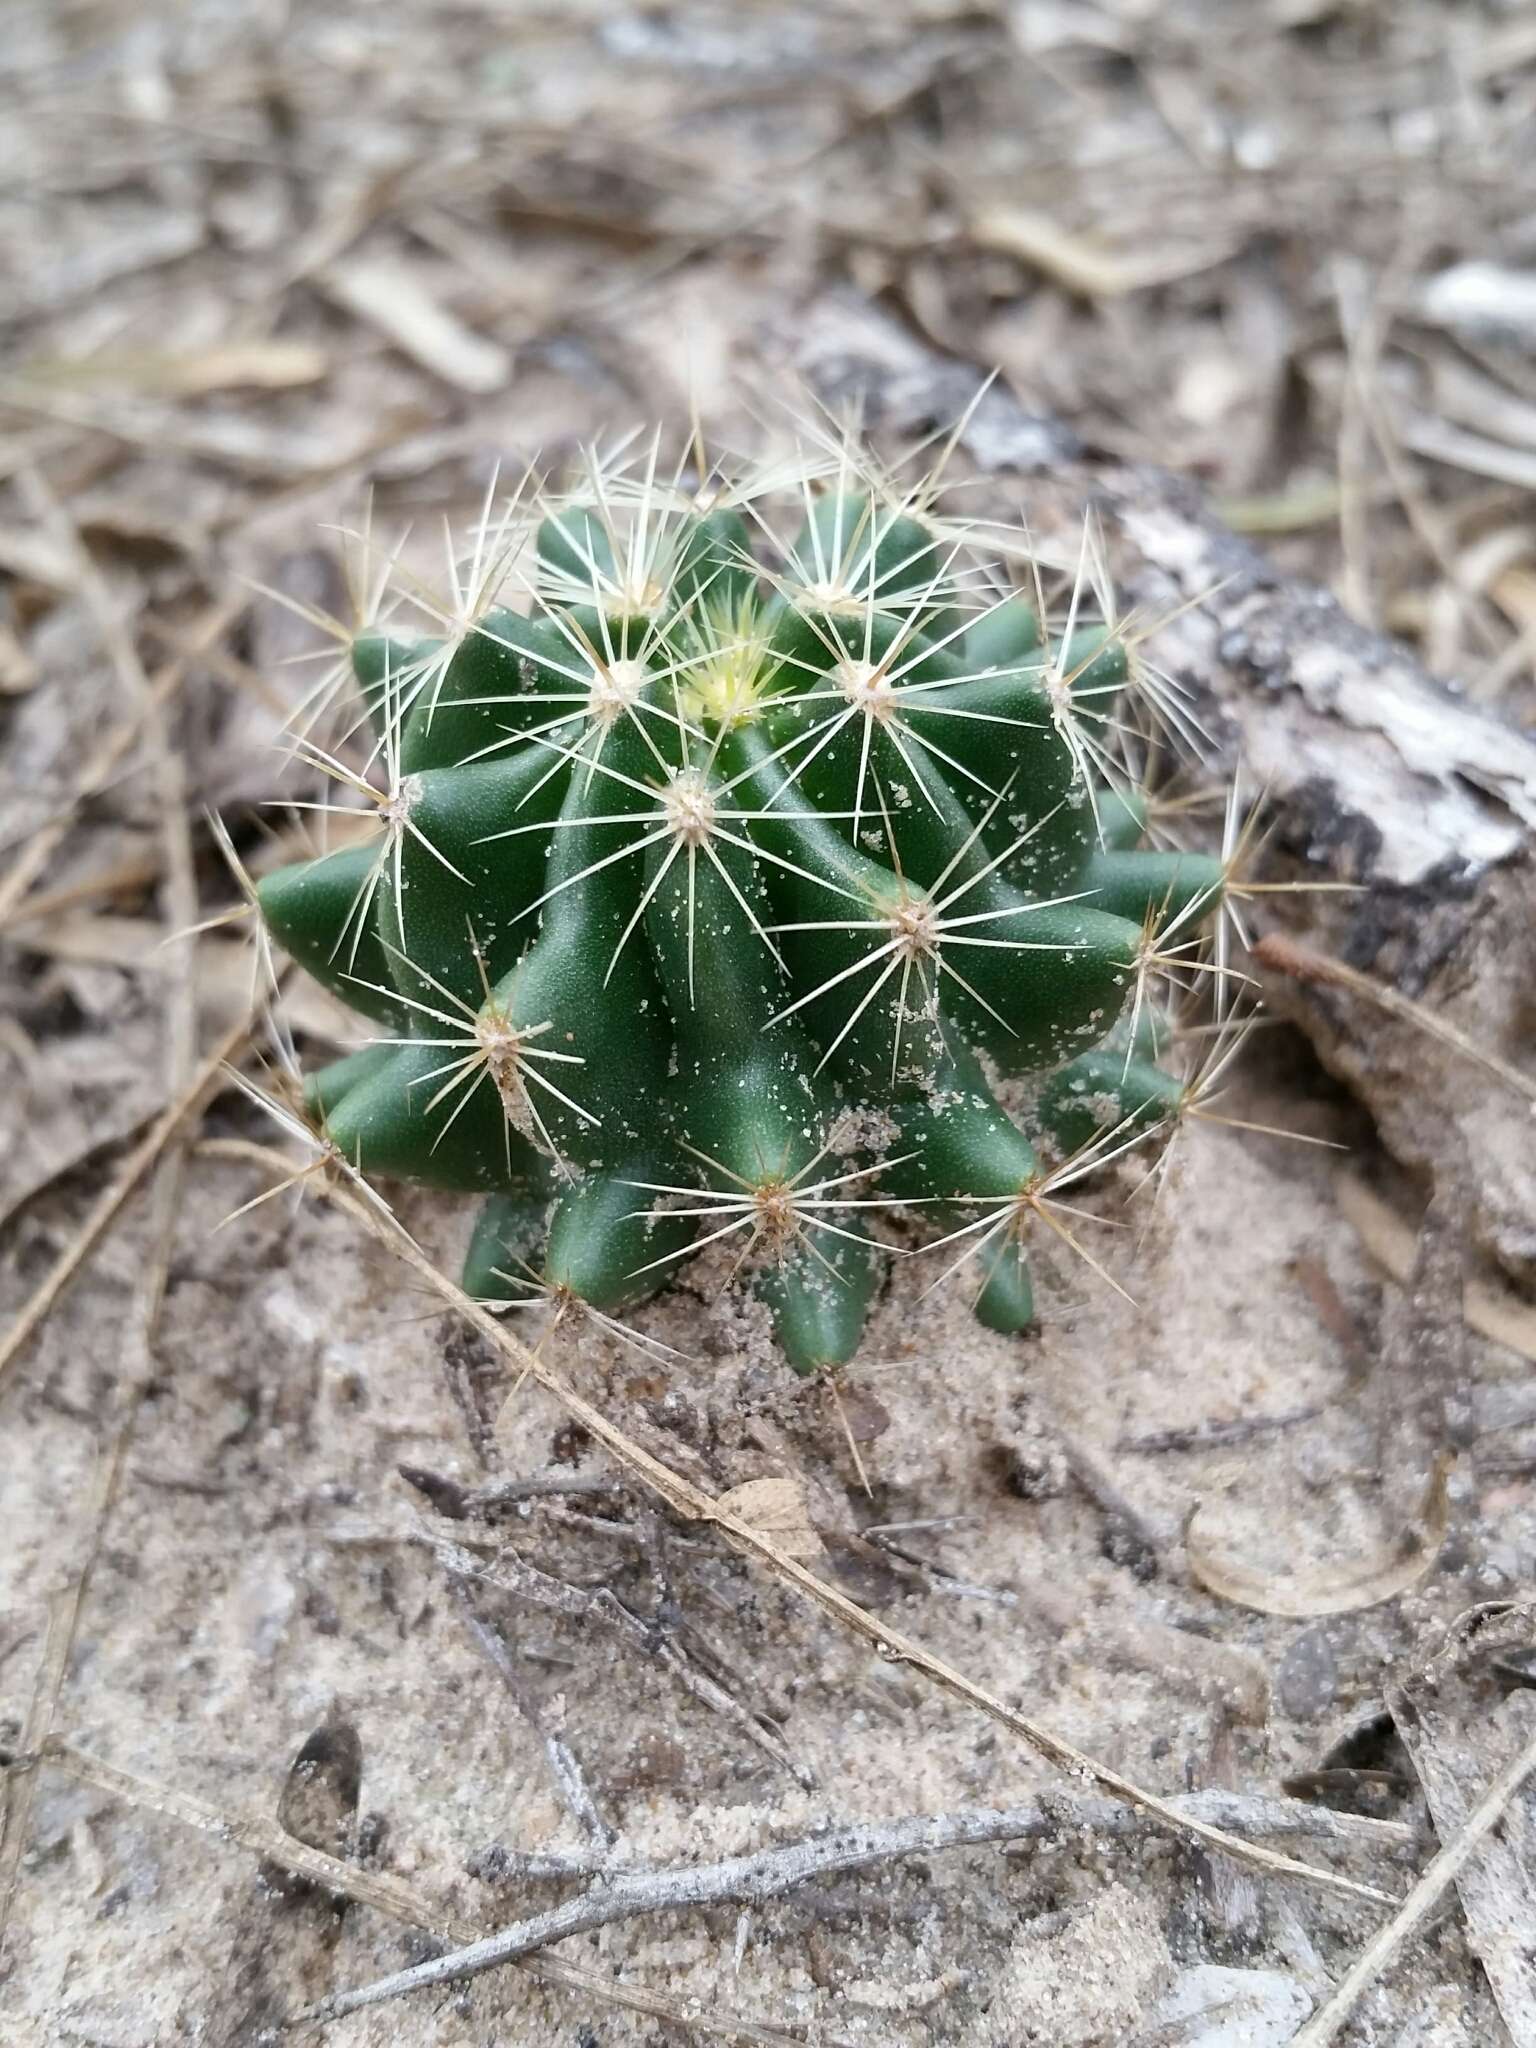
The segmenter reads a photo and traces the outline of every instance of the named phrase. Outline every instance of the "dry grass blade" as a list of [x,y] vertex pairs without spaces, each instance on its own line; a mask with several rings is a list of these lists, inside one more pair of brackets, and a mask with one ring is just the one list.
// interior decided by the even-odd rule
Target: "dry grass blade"
[[151,682],[148,698],[136,703],[132,716],[110,730],[87,760],[64,807],[28,839],[0,882],[0,928],[24,912],[25,897],[67,834],[81,806],[104,787],[145,728],[145,720],[163,709],[181,686],[199,654],[219,639],[250,602],[245,596],[210,606],[188,635],[187,648]]
[[[441,1938],[468,1942],[477,1931],[473,1923],[428,1899],[401,1880],[334,1857],[297,1839],[272,1818],[227,1810],[174,1787],[156,1785],[67,1744],[56,1743],[40,1758],[28,1758],[19,1768],[55,1767],[135,1808],[160,1815],[229,1843],[332,1892]],[[615,1982],[612,1977],[555,1958],[530,1958],[515,1965],[539,1981],[576,1992],[608,2007],[634,2012],[719,2041],[754,2044],[754,2048],[779,2048],[802,2037],[785,2030],[761,2026],[723,2014],[697,2015],[661,1994]]]
[[100,1196],[78,1232],[44,1276],[0,1342],[0,1386],[77,1273],[88,1260],[145,1177],[187,1122],[201,1109],[220,1082],[222,1071],[248,1039],[256,1021],[255,1009],[249,1009],[221,1037],[199,1065],[184,1091],[170,1104],[122,1164],[117,1176]]
[[159,855],[145,853],[114,862],[110,867],[84,875],[75,881],[25,896],[16,909],[0,918],[0,931],[18,924],[55,918],[61,912],[81,905],[138,891],[156,880],[162,870]]
[[1397,1911],[1357,1959],[1326,2004],[1295,2037],[1291,2048],[1322,2048],[1334,2041],[1362,1996],[1386,1966],[1396,1951],[1421,1925],[1502,1818],[1510,1802],[1536,1768],[1536,1737],[1534,1733],[1492,1784],[1458,1836],[1445,1845],[1421,1875]]
[[886,1662],[906,1665],[946,1693],[997,1722],[1049,1760],[1150,1815],[1174,1832],[1275,1877],[1286,1877],[1380,1905],[1393,1903],[1391,1894],[1250,1843],[1185,1815],[1173,1803],[1143,1788],[1014,1709],[898,1629],[890,1627],[791,1557],[770,1537],[636,1444],[605,1412],[572,1388],[555,1368],[523,1344],[441,1272],[400,1225],[339,1182],[321,1183],[321,1191],[396,1255],[521,1372],[537,1381],[605,1448],[686,1519],[713,1523],[733,1546],[755,1560],[852,1633],[871,1644]]

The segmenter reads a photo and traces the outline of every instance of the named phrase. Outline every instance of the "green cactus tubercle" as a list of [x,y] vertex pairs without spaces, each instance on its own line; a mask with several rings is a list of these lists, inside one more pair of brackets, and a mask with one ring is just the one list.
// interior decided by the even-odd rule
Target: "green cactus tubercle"
[[[1179,1085],[1157,1065],[1166,1030],[1142,991],[1158,935],[1199,923],[1221,894],[1219,861],[1141,848],[1145,807],[1104,775],[1129,657],[1112,631],[1080,627],[1052,642],[1031,602],[977,596],[978,565],[956,537],[881,491],[845,487],[804,498],[778,543],[775,504],[744,493],[708,511],[674,493],[599,494],[528,519],[525,610],[492,604],[446,641],[372,630],[354,640],[351,663],[373,723],[378,837],[272,873],[258,891],[268,928],[298,962],[374,1026],[375,1041],[310,1077],[309,1107],[337,1152],[363,1172],[485,1195],[463,1282],[481,1300],[572,1300],[611,1316],[663,1286],[691,1251],[721,1241],[750,1275],[792,1367],[809,1374],[852,1356],[881,1273],[880,1214],[902,1204],[962,1238],[967,1216],[1008,1218],[971,1239],[977,1315],[993,1329],[1021,1329],[1034,1315],[1022,1230],[1042,1170],[1036,1148],[1067,1153],[1167,1115]],[[1011,1114],[997,1096],[1027,1076],[1034,1102]]]

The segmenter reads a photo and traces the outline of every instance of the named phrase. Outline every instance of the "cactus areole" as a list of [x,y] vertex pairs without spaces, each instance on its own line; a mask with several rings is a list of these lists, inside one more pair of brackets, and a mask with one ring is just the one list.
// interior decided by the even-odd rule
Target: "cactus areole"
[[377,836],[270,874],[258,890],[263,917],[284,949],[373,1026],[372,1043],[310,1077],[309,1106],[337,1151],[363,1172],[486,1195],[463,1274],[467,1291],[488,1303],[552,1298],[613,1316],[661,1287],[702,1247],[723,1245],[731,1282],[754,1287],[796,1372],[831,1369],[855,1353],[894,1224],[954,1243],[985,1325],[1015,1331],[1034,1315],[1024,1244],[1042,1163],[1163,1117],[1178,1085],[1156,1065],[1161,1020],[1142,994],[1149,951],[1173,925],[1198,923],[1221,891],[1218,861],[1140,848],[1144,813],[1119,767],[1131,652],[1112,626],[1082,626],[1076,598],[1055,635],[985,547],[847,457],[786,490],[772,476],[690,490],[657,482],[651,466],[594,466],[588,489],[479,528],[472,599],[434,638],[406,637],[392,617],[355,638],[349,660],[370,721],[347,744],[365,775],[308,749],[373,803]]

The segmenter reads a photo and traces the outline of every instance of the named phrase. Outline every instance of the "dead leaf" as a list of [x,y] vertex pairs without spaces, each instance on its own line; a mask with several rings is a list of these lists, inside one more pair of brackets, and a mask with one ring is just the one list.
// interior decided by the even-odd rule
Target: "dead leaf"
[[0,527],[0,572],[14,579],[56,591],[73,591],[77,579],[78,564],[68,550],[51,537],[32,527]]
[[1194,1578],[1217,1597],[1255,1611],[1297,1620],[1356,1611],[1395,1597],[1419,1580],[1436,1560],[1450,1519],[1447,1483],[1453,1460],[1446,1454],[1437,1458],[1419,1509],[1397,1536],[1373,1554],[1339,1563],[1305,1567],[1290,1573],[1273,1573],[1229,1557],[1199,1526],[1205,1507],[1197,1509],[1186,1530],[1186,1558]]
[[1035,209],[997,205],[978,208],[967,221],[967,237],[978,248],[1013,256],[1076,295],[1095,300],[1112,298],[1207,270],[1231,253],[1230,246],[1167,250],[1161,255],[1133,257],[1108,247],[1091,235],[1080,234]]
[[[1335,1191],[1340,1211],[1356,1231],[1369,1253],[1398,1284],[1407,1284],[1413,1269],[1416,1242],[1414,1230],[1354,1174],[1346,1170],[1336,1176]],[[1469,1279],[1463,1290],[1463,1312],[1468,1328],[1536,1363],[1536,1310],[1511,1292]]]
[[512,374],[512,359],[506,350],[472,331],[428,294],[419,276],[403,263],[387,258],[360,258],[321,270],[316,281],[341,307],[374,327],[416,362],[455,388],[481,396],[506,386]]
[[766,1536],[790,1557],[804,1558],[822,1555],[824,1546],[810,1519],[809,1505],[803,1482],[796,1477],[774,1476],[749,1481],[719,1496],[719,1504]]
[[0,619],[0,695],[22,695],[34,688],[39,678],[39,672],[36,664],[16,634],[8,624]]
[[156,397],[197,396],[224,389],[286,389],[320,381],[328,372],[329,360],[323,348],[299,341],[253,340],[214,344],[202,349],[178,352],[102,353],[79,359],[51,359],[26,364],[19,373],[23,381],[60,388],[114,390]]
[[1468,261],[1455,264],[1428,281],[1420,295],[1418,311],[1427,322],[1468,337],[1529,345],[1536,336],[1536,273],[1512,270],[1488,261]]
[[1536,491],[1536,453],[1457,428],[1444,420],[1425,415],[1405,421],[1400,431],[1404,445],[1416,454],[1471,474],[1514,485],[1521,490]]

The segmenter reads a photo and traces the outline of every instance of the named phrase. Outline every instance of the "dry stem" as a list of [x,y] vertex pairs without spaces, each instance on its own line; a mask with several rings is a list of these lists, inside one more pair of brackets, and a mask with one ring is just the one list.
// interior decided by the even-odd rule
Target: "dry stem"
[[1478,1045],[1457,1027],[1432,1010],[1341,961],[1307,947],[1279,932],[1265,934],[1253,947],[1253,957],[1262,964],[1308,982],[1338,987],[1370,1000],[1380,1008],[1443,1043],[1528,1100],[1536,1104],[1536,1079]]

